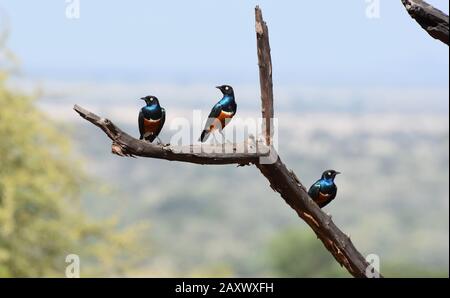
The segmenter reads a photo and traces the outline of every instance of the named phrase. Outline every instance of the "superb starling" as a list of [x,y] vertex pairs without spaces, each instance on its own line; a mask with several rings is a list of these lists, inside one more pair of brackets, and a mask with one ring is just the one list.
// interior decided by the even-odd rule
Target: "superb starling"
[[322,173],[322,177],[311,186],[308,192],[309,195],[319,206],[321,208],[325,206],[332,201],[335,197],[337,192],[337,188],[334,182],[336,175],[341,173],[334,170],[328,170]]
[[232,87],[228,85],[222,85],[216,87],[223,93],[223,97],[219,102],[215,104],[210,113],[204,129],[201,134],[200,141],[205,142],[212,131],[217,130],[222,133],[223,129],[228,122],[226,119],[229,118],[231,119],[235,114],[237,110],[237,105],[235,101],[234,91]]
[[165,122],[165,109],[160,106],[159,101],[155,96],[148,96],[140,98],[146,102],[146,106],[142,108],[139,114],[138,120],[140,135],[140,140],[144,139],[152,143],[155,138],[158,138],[159,142],[162,143],[158,136]]

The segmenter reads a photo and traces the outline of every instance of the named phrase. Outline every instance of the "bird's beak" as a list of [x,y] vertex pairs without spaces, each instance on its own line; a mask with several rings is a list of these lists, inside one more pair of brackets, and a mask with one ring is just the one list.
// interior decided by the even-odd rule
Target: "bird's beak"
[[222,86],[216,86],[217,89],[221,89]]
[[142,97],[139,99],[144,100],[145,100],[145,97]]
[[341,172],[336,172],[336,175],[341,174]]

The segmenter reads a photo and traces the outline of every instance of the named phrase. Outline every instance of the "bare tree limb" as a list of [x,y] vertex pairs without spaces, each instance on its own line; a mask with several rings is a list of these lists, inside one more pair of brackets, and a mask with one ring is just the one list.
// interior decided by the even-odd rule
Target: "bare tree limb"
[[[267,26],[263,19],[261,9],[255,7],[258,56],[260,74],[262,113],[266,125],[264,127],[265,145],[260,142],[248,141],[241,145],[235,144],[207,147],[209,152],[213,149],[213,153],[203,152],[203,146],[188,146],[180,147],[168,145],[156,145],[135,139],[121,130],[109,120],[100,117],[76,105],[74,109],[82,117],[102,129],[113,142],[112,147],[113,153],[123,156],[138,156],[202,164],[236,164],[241,165],[254,164],[268,180],[273,190],[279,193],[285,201],[311,228],[338,262],[347,269],[349,273],[356,277],[366,277],[366,270],[369,265],[353,245],[349,237],[340,230],[333,222],[330,215],[325,214],[309,196],[306,189],[300,182],[296,175],[284,165],[273,147],[271,137],[273,133],[272,121],[274,114],[273,110],[272,69],[268,31]],[[265,163],[261,161],[266,157],[276,155],[272,163]]]
[[74,109],[80,116],[102,129],[113,142],[112,147],[112,153],[122,156],[137,156],[185,162],[199,164],[236,164],[241,165],[254,164],[259,158],[268,154],[268,149],[264,144],[252,142],[246,142],[242,144],[226,144],[214,146],[210,145],[188,146],[157,145],[144,141],[136,139],[124,132],[108,119],[102,118],[91,112],[75,104]]
[[448,45],[449,43],[449,16],[443,12],[435,8],[431,5],[424,1],[420,0],[402,0],[402,2],[410,16],[417,21],[422,28],[432,37],[439,40],[444,43]]
[[[275,163],[267,164],[256,163],[256,165],[264,176],[269,180],[271,188],[279,193],[289,206],[291,206],[304,221],[311,227],[318,237],[339,263],[347,269],[349,273],[356,277],[366,277],[366,269],[368,265],[364,258],[353,245],[349,237],[342,232],[333,222],[330,216],[325,214],[309,196],[306,189],[301,183],[293,171],[288,170],[279,157]],[[273,100],[271,62],[268,29],[263,19],[260,7],[255,8],[258,55],[260,71],[261,94],[263,111],[262,112],[263,118],[273,117]],[[266,130],[266,140],[270,138],[273,132]]]
[[272,120],[274,116],[273,101],[272,67],[268,30],[267,26],[263,19],[261,10],[257,7],[255,11],[255,26],[257,42],[257,52],[259,69],[262,110],[263,125],[262,130],[264,132],[265,136],[266,145],[270,146],[272,144],[273,126]]
[[309,196],[305,187],[301,183],[295,174],[286,167],[279,158],[275,164],[256,165],[264,176],[269,180],[271,188],[280,194],[285,201],[312,229],[330,252],[339,263],[347,269],[349,273],[355,277],[366,277],[366,271],[368,264],[352,243],[349,237],[340,230],[333,222],[330,215],[325,214]]

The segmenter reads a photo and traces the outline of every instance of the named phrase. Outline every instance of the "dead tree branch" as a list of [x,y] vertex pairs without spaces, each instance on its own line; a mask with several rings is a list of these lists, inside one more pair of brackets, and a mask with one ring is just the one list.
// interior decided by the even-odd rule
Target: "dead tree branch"
[[448,45],[449,43],[449,16],[424,1],[420,0],[402,0],[402,2],[410,16],[417,21],[422,28],[432,37],[439,40],[444,43]]
[[83,118],[102,129],[112,141],[112,153],[122,156],[137,156],[199,164],[236,164],[240,165],[253,164],[257,162],[259,158],[268,154],[268,149],[264,144],[248,141],[241,144],[226,144],[214,146],[213,145],[189,146],[156,145],[148,142],[136,139],[123,131],[108,119],[102,118],[91,112],[75,104],[74,110]]
[[[209,150],[204,150],[205,146],[188,146],[180,147],[168,145],[156,145],[135,139],[120,129],[109,120],[98,116],[76,105],[74,109],[82,117],[102,129],[113,142],[112,147],[113,153],[123,156],[138,156],[201,164],[235,164],[239,165],[254,164],[268,180],[273,190],[279,193],[285,201],[311,228],[338,262],[347,269],[349,273],[356,277],[366,277],[366,270],[368,264],[362,254],[358,252],[347,235],[342,232],[333,222],[330,215],[325,214],[309,196],[306,189],[301,183],[295,174],[284,165],[273,147],[272,141],[273,129],[272,120],[274,116],[273,101],[272,64],[271,60],[268,30],[267,26],[263,19],[261,10],[257,6],[255,10],[256,20],[256,26],[257,48],[261,90],[264,142],[250,140],[240,144],[230,144],[205,147]],[[272,163],[261,162],[265,158],[274,157]]]
[[263,125],[262,130],[264,132],[265,136],[266,145],[271,146],[272,138],[273,129],[272,120],[274,116],[274,112],[272,100],[273,96],[272,69],[272,65],[269,40],[267,24],[262,19],[262,11],[257,7],[255,11],[255,26],[257,42],[257,52],[259,69],[262,110]]
[[[325,214],[309,196],[306,189],[301,183],[293,171],[289,170],[278,157],[275,163],[267,164],[256,163],[256,165],[264,176],[269,180],[271,188],[279,193],[289,206],[295,210],[299,216],[311,227],[318,237],[339,263],[347,269],[349,273],[356,277],[365,277],[366,269],[368,265],[364,258],[353,245],[349,237],[345,234],[334,224],[329,215]],[[270,51],[269,38],[267,26],[263,19],[261,9],[257,6],[255,10],[256,20],[256,29],[261,88],[262,108],[263,106],[262,114],[263,118],[273,117],[272,65]],[[266,128],[266,140],[270,140],[271,132],[268,133]],[[269,146],[270,142],[266,141]]]

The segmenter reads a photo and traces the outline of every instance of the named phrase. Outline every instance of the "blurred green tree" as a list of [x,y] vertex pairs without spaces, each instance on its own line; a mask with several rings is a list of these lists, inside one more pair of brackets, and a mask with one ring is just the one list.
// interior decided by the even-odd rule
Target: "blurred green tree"
[[267,258],[270,262],[270,266],[275,274],[282,277],[351,277],[346,270],[340,267],[316,237],[309,231],[296,228],[289,228],[273,238],[268,245]]
[[[0,277],[23,277],[64,276],[66,267],[65,258],[67,254],[78,254],[81,261],[81,276],[112,276],[123,275],[132,262],[138,261],[140,257],[136,240],[140,229],[119,230],[114,220],[95,221],[87,217],[81,208],[80,195],[88,180],[82,171],[79,162],[72,157],[70,143],[67,138],[52,121],[36,108],[33,98],[11,89],[7,84],[8,70],[4,67],[5,63],[0,63]],[[7,56],[0,53],[0,58]],[[0,52],[3,46],[0,42]]]
[[[267,251],[267,259],[270,263],[271,270],[277,275],[283,277],[351,277],[348,272],[339,266],[330,254],[326,252],[324,246],[314,236],[312,232],[296,228],[289,228],[274,237],[269,243]],[[382,273],[385,277],[448,277],[448,271],[443,267],[437,268],[430,266],[428,269],[418,265],[400,263],[390,260],[381,262],[380,268]]]

